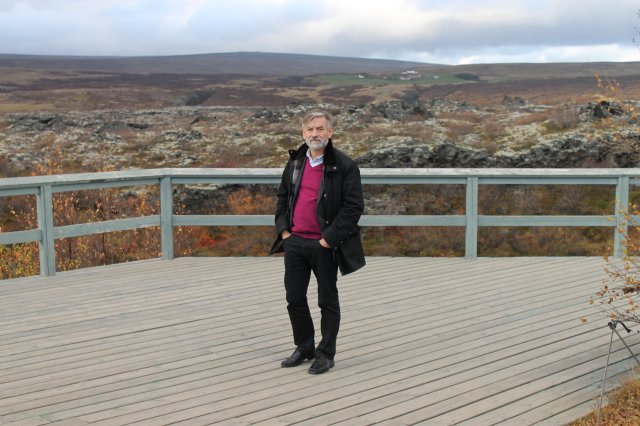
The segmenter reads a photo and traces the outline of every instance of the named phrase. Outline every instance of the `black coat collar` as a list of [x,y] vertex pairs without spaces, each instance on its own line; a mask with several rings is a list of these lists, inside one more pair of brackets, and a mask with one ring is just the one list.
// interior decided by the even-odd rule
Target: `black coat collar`
[[[324,163],[329,165],[330,164],[334,165],[336,161],[336,157],[331,138],[324,150]],[[308,147],[306,143],[304,143],[296,150],[289,150],[290,159],[294,161],[305,157],[308,150]]]

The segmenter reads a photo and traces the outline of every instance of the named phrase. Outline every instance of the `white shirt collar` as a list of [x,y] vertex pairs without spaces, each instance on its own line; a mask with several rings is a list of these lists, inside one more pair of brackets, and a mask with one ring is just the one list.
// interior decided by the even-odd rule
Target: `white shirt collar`
[[308,149],[306,153],[307,157],[308,157],[309,161],[311,167],[315,167],[319,165],[323,164],[323,162],[324,154],[314,159],[311,156],[310,150]]

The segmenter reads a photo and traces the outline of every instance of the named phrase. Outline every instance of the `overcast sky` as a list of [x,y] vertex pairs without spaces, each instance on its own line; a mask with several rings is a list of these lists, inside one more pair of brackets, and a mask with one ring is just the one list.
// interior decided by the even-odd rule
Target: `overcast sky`
[[632,41],[638,37],[640,0],[319,0],[315,1],[297,0],[0,0],[0,53],[72,55],[146,56],[225,52],[275,52],[394,59],[446,64],[513,62],[559,62],[640,61],[640,49]]

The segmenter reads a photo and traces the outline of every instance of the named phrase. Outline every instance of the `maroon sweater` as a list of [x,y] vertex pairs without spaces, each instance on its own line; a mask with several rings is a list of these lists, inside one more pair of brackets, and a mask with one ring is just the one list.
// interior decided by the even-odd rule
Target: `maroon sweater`
[[290,233],[304,238],[320,240],[322,237],[320,225],[319,225],[316,212],[319,192],[323,174],[323,169],[324,165],[319,165],[315,167],[311,167],[310,162],[307,160],[302,174],[299,191],[293,212],[293,225]]

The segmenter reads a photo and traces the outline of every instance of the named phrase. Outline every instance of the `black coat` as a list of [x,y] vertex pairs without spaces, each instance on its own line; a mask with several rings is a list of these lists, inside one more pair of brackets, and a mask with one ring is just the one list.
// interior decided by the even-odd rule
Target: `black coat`
[[[356,271],[365,265],[365,261],[358,223],[364,209],[364,200],[359,169],[355,162],[339,150],[334,148],[330,139],[324,151],[324,170],[316,213],[324,240],[331,246],[342,275]],[[276,239],[270,251],[271,254],[283,251],[281,234],[283,230],[291,230],[293,209],[300,185],[302,171],[307,160],[307,145],[303,144],[299,149],[289,151],[290,158],[284,170],[277,195],[277,207],[275,217]]]

